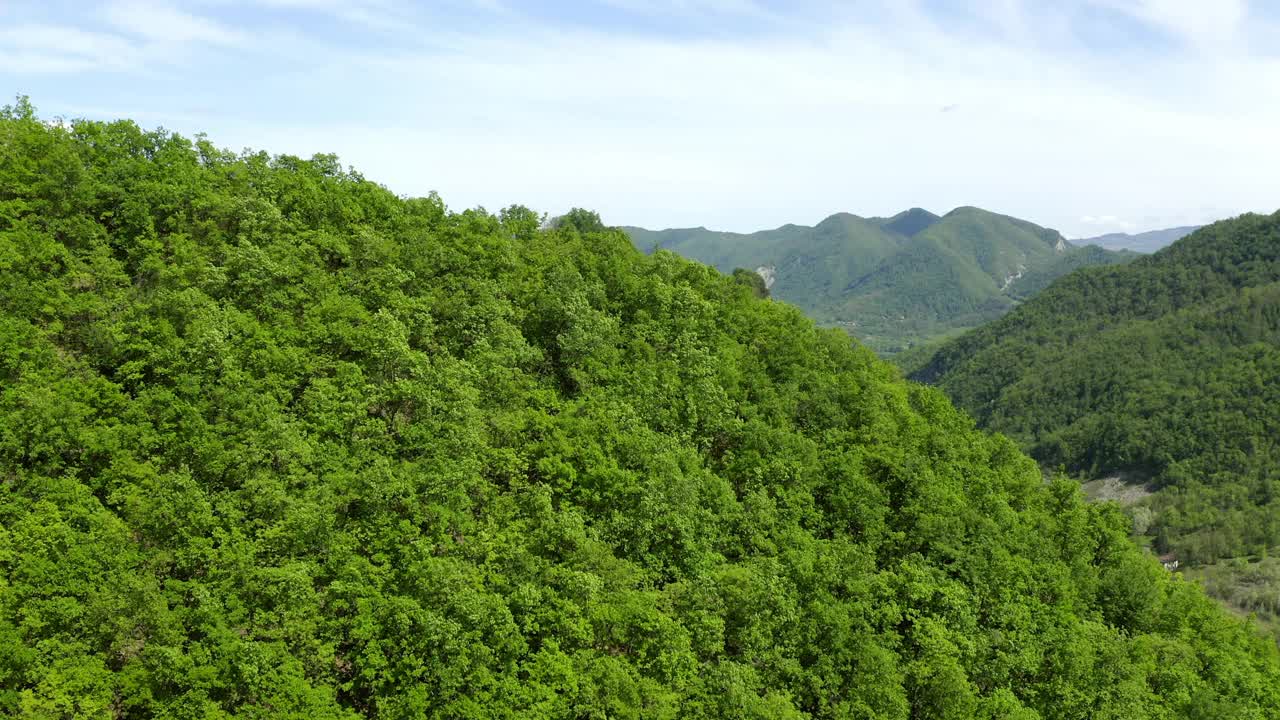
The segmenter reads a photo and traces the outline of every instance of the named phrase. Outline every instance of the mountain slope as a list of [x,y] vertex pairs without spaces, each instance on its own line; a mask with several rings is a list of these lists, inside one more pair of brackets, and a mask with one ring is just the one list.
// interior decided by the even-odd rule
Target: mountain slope
[[831,215],[815,226],[786,225],[776,229],[747,234],[712,231],[702,228],[653,231],[630,227],[624,228],[638,248],[646,252],[664,249],[713,266],[725,274],[739,267],[752,269],[766,265],[775,269],[778,286],[772,291],[801,306],[812,305],[827,295],[842,290],[851,274],[862,272],[886,258],[898,247],[901,237],[882,228],[879,223],[846,213]]
[[1058,233],[1006,216],[966,206],[940,217],[916,207],[889,218],[864,219],[845,213],[834,215],[813,227],[791,225],[747,235],[714,232],[703,229],[653,231],[625,227],[638,248],[647,251],[664,248],[713,265],[725,273],[735,268],[764,269],[776,283],[771,289],[774,297],[795,304],[822,324],[842,327],[876,350],[886,354],[993,319],[1007,311],[1034,286],[1026,282],[1017,293],[1010,289],[1018,278],[1030,272],[1042,283],[1081,265],[1128,261],[1131,256],[1098,250],[1083,253],[1068,244]]
[[673,229],[654,231],[637,228],[625,228],[636,247],[645,252],[652,252],[659,249],[670,250],[686,257],[694,258],[727,273],[738,267],[749,267],[753,269],[776,255],[776,247],[791,237],[793,226],[785,226],[772,231],[765,231],[749,234],[742,234],[714,231],[703,228]]
[[1138,253],[1128,250],[1109,250],[1093,244],[1070,249],[1047,264],[1025,272],[1019,277],[1012,280],[1006,288],[1007,295],[1019,300],[1026,300],[1041,292],[1056,280],[1080,268],[1085,267],[1125,264],[1142,256]]
[[1066,251],[1069,245],[1059,233],[1022,220],[971,207],[964,207],[953,210],[918,236],[933,239],[974,262],[983,272],[1003,285],[1011,278],[1032,265],[1053,259]]
[[846,288],[839,300],[820,311],[833,316],[857,317],[868,332],[892,332],[896,328],[923,329],[939,324],[974,324],[1000,315],[1013,305],[1004,290],[1030,267],[1056,266],[1058,259],[1069,251],[1066,242],[1055,232],[1016,219],[973,208],[957,208],[898,246],[899,250]]
[[809,232],[794,235],[775,247],[777,251],[765,265],[773,266],[776,280],[772,290],[774,296],[804,308],[821,306],[825,299],[843,291],[849,277],[855,276],[865,268],[880,262],[896,250],[899,238],[883,230],[878,224],[847,213],[841,213],[825,219]]
[[1280,498],[1271,491],[1280,474],[1280,454],[1273,439],[1280,435],[1280,216],[1247,216],[1205,227],[1156,254],[1119,267],[1087,268],[1063,278],[1001,320],[946,344],[914,370],[912,378],[937,384],[988,428],[1010,435],[1044,464],[1097,476],[1120,473],[1148,483],[1157,493],[1143,503],[1156,513],[1146,532],[1161,552],[1174,552],[1183,562],[1206,563],[1220,558],[1258,556],[1280,544]]
[[1005,439],[980,433],[936,391],[906,383],[867,351],[711,269],[664,252],[647,257],[590,213],[576,211],[548,230],[529,209],[450,212],[438,198],[402,199],[326,157],[239,155],[125,122],[49,127],[22,104],[0,114],[0,715],[36,717],[469,718],[1270,718],[1280,713],[1280,650],[1134,549],[1116,509],[1085,504],[1071,482],[1042,483],[1038,470]]

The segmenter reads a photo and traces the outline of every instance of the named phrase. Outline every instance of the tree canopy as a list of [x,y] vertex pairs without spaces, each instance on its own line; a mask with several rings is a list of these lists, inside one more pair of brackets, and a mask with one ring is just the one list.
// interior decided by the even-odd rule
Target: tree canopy
[[1139,530],[1150,537],[1158,551],[1174,553],[1183,563],[1202,564],[1224,558],[1261,557],[1280,544],[1280,498],[1274,491],[1280,479],[1276,438],[1280,436],[1280,213],[1271,216],[1249,215],[1203,228],[1160,252],[1122,267],[1089,268],[1064,278],[998,322],[942,346],[931,358],[920,359],[914,377],[938,384],[985,427],[1008,434],[1048,467],[1061,466],[1089,477],[1118,474],[1157,491],[1141,504],[1155,513]]
[[1268,718],[1280,715],[1280,659],[1275,645],[1134,548],[1118,508],[1084,503],[1074,482],[1048,483],[1008,439],[980,432],[936,390],[901,381],[896,370],[785,304],[757,299],[755,288],[668,252],[638,253],[624,234],[584,215],[549,227],[530,209],[450,211],[438,197],[403,199],[327,157],[239,153],[126,121],[48,125],[22,104],[0,112],[0,714],[19,717],[380,718]]

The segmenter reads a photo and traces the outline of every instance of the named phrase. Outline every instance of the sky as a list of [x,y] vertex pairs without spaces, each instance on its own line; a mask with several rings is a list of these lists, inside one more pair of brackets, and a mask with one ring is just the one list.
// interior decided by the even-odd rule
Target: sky
[[883,217],[916,205],[939,213],[969,204],[1024,218],[1075,237],[1203,223],[1248,211],[1275,212],[1280,204],[1280,0],[852,0],[842,3],[760,0],[435,0],[0,0],[0,93],[28,96],[44,117],[124,119],[189,135],[204,131],[216,145],[304,156],[328,152],[399,194],[417,196],[436,190],[453,209],[521,204],[554,215],[576,206],[594,209],[610,224],[751,231],[789,223],[812,224],[837,211]]

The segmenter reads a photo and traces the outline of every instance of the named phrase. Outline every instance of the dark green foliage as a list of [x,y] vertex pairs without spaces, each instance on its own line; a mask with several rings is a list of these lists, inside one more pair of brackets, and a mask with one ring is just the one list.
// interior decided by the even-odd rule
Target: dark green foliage
[[554,219],[550,224],[552,229],[572,229],[581,234],[601,232],[606,229],[600,217],[596,212],[578,208],[574,208],[567,213]]
[[332,159],[233,153],[126,122],[48,127],[19,107],[0,119],[0,716],[38,717],[553,718],[1270,718],[1280,713],[1280,659],[1274,646],[1216,608],[1195,586],[1165,574],[1129,543],[1126,519],[1111,507],[1085,505],[1073,483],[1042,484],[1038,469],[1007,440],[979,432],[935,390],[900,382],[895,371],[836,331],[821,331],[786,304],[758,301],[755,288],[664,251],[647,257],[588,214],[549,230],[527,209],[451,212],[436,198],[400,199]]
[[1135,255],[1093,248],[1077,249],[1067,244],[1057,232],[1009,217],[965,206],[940,217],[916,207],[890,218],[865,219],[845,213],[831,216],[814,227],[789,225],[748,235],[709,231],[704,228],[656,231],[625,227],[637,247],[647,252],[664,248],[712,265],[727,273],[737,267],[771,269],[777,281],[771,290],[776,298],[795,304],[821,324],[841,327],[878,352],[889,355],[1000,317],[1018,302],[1063,274],[1083,265],[1126,262]]
[[756,298],[770,298],[770,291],[765,280],[759,273],[742,268],[735,268],[731,276],[734,281],[749,288]]
[[1042,463],[1095,476],[1119,472],[1149,483],[1159,491],[1147,502],[1157,513],[1148,530],[1160,552],[1173,551],[1184,564],[1256,554],[1280,544],[1280,496],[1276,495],[1280,458],[1275,439],[1280,436],[1280,216],[1249,215],[1205,228],[1154,255],[1122,267],[1090,268],[1066,277],[1000,321],[951,342],[920,362],[915,378],[938,384],[985,427],[1006,433],[1023,444]]

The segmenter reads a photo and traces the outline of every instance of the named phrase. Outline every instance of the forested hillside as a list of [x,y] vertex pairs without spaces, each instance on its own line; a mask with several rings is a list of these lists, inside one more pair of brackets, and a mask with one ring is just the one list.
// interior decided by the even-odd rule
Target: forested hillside
[[1280,650],[1136,549],[1117,507],[1085,504],[1073,482],[1043,483],[1038,468],[1006,439],[980,432],[936,390],[900,381],[897,372],[835,330],[821,330],[788,305],[756,299],[757,287],[663,251],[647,257],[591,213],[576,210],[549,228],[528,209],[449,211],[438,198],[402,199],[328,157],[239,154],[128,122],[45,125],[24,101],[0,112],[0,715],[17,717],[472,718],[1271,718],[1280,716]]
[[[1117,473],[1156,492],[1142,503],[1138,531],[1151,537],[1158,552],[1172,552],[1182,563],[1201,564],[1225,558],[1263,558],[1280,544],[1280,449],[1275,442],[1280,435],[1280,216],[1248,215],[1204,228],[1164,250],[1123,267],[1090,268],[1064,278],[1003,319],[945,345],[915,370],[914,378],[937,384],[986,428],[1008,434],[1044,464],[1096,477]],[[1269,585],[1270,602],[1250,604],[1250,608],[1280,613],[1280,584]]]
[[625,227],[640,250],[666,249],[715,266],[727,274],[736,268],[759,269],[773,280],[772,295],[798,306],[822,325],[841,327],[879,353],[891,355],[1000,317],[1017,303],[1073,269],[1087,265],[1125,263],[1137,255],[1069,244],[1056,231],[976,208],[964,206],[941,217],[917,207],[889,218],[862,218],[846,213],[835,214],[813,227],[790,225],[746,235],[713,231],[703,228],[654,231]]

